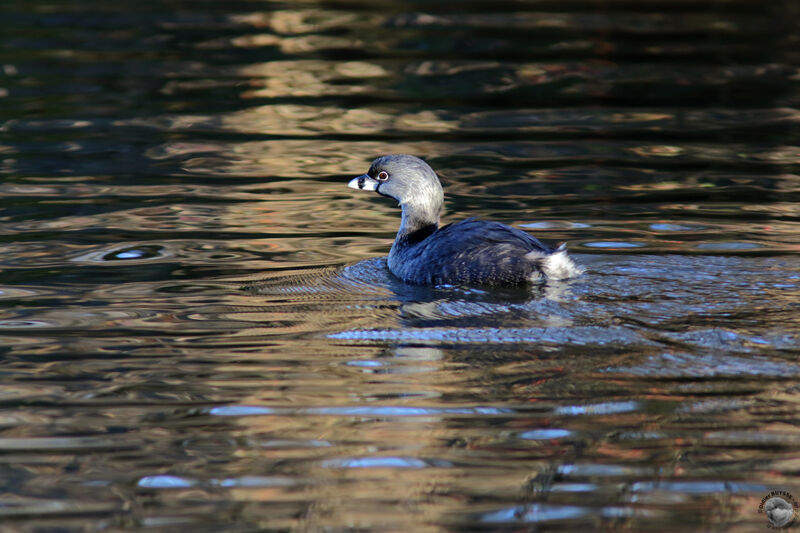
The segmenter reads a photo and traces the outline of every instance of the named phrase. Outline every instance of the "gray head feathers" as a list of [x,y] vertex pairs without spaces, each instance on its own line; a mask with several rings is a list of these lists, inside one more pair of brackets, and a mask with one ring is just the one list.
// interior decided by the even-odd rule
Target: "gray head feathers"
[[434,215],[437,222],[438,215],[443,203],[443,191],[438,177],[431,167],[423,160],[415,156],[399,154],[382,156],[373,161],[368,174],[375,179],[381,181],[383,171],[389,176],[381,182],[377,190],[380,194],[394,198],[403,206],[411,210]]
[[363,190],[373,190],[384,196],[397,200],[403,210],[401,226],[401,233],[409,233],[426,226],[437,226],[439,221],[439,213],[443,204],[443,191],[437,175],[426,162],[415,156],[400,154],[379,157],[373,161],[367,173],[352,179],[347,186]]

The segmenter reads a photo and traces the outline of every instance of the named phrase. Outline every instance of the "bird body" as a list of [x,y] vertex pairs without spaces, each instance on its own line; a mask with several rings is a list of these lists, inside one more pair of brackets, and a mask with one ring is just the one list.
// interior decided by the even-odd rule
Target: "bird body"
[[582,271],[567,255],[565,246],[549,247],[524,231],[496,222],[483,221],[472,218],[439,227],[439,213],[443,200],[443,192],[437,175],[422,159],[408,155],[387,155],[374,160],[367,174],[352,179],[347,186],[358,189],[372,190],[398,201],[402,209],[400,229],[390,251],[387,263],[390,271],[405,282],[417,285],[513,286],[552,279],[565,279],[579,275]]

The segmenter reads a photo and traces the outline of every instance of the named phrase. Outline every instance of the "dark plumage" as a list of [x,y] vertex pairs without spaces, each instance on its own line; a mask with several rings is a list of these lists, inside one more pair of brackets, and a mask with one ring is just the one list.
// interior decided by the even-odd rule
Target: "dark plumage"
[[567,255],[563,245],[553,249],[521,230],[496,222],[480,221],[472,218],[438,228],[439,214],[443,200],[442,188],[434,171],[421,159],[408,155],[386,155],[374,160],[368,173],[352,179],[347,186],[358,189],[373,190],[382,195],[396,199],[402,208],[401,225],[388,257],[388,267],[393,274],[408,283],[420,285],[436,285],[440,284],[504,286],[518,285],[546,279],[563,279],[579,275],[582,271]]

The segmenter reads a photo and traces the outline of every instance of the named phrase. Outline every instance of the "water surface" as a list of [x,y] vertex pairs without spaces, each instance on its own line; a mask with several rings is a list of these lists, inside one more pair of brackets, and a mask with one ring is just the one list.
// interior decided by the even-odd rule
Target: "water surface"
[[[421,531],[508,530],[751,531],[768,525],[758,503],[772,489],[800,494],[797,478],[800,290],[797,8],[790,2],[546,2],[356,2],[20,1],[0,5],[5,22],[0,49],[0,354],[0,517],[8,531]],[[565,241],[587,274],[575,280],[515,290],[407,286],[388,274],[384,261],[400,218],[392,201],[346,189],[347,179],[365,171],[373,156],[403,151],[426,157],[445,184],[445,221],[474,215],[514,224],[552,243]]]

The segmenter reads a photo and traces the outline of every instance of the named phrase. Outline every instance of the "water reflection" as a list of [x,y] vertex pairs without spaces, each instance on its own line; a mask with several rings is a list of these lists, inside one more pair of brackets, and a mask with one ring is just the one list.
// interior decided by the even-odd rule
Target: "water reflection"
[[[795,491],[798,317],[797,112],[796,9],[787,2],[756,6],[748,2],[649,4],[464,3],[457,13],[438,3],[257,3],[54,2],[7,0],[0,7],[6,21],[0,63],[0,175],[0,352],[3,357],[0,418],[0,518],[14,531],[352,530],[448,531],[533,528],[686,531],[764,527],[757,503],[773,488]],[[447,195],[446,222],[474,215],[517,225],[550,242],[567,241],[588,274],[571,282],[510,291],[405,286],[388,273],[384,259],[397,228],[397,206],[351,195],[344,184],[377,154],[403,151],[426,157],[441,172]]]

